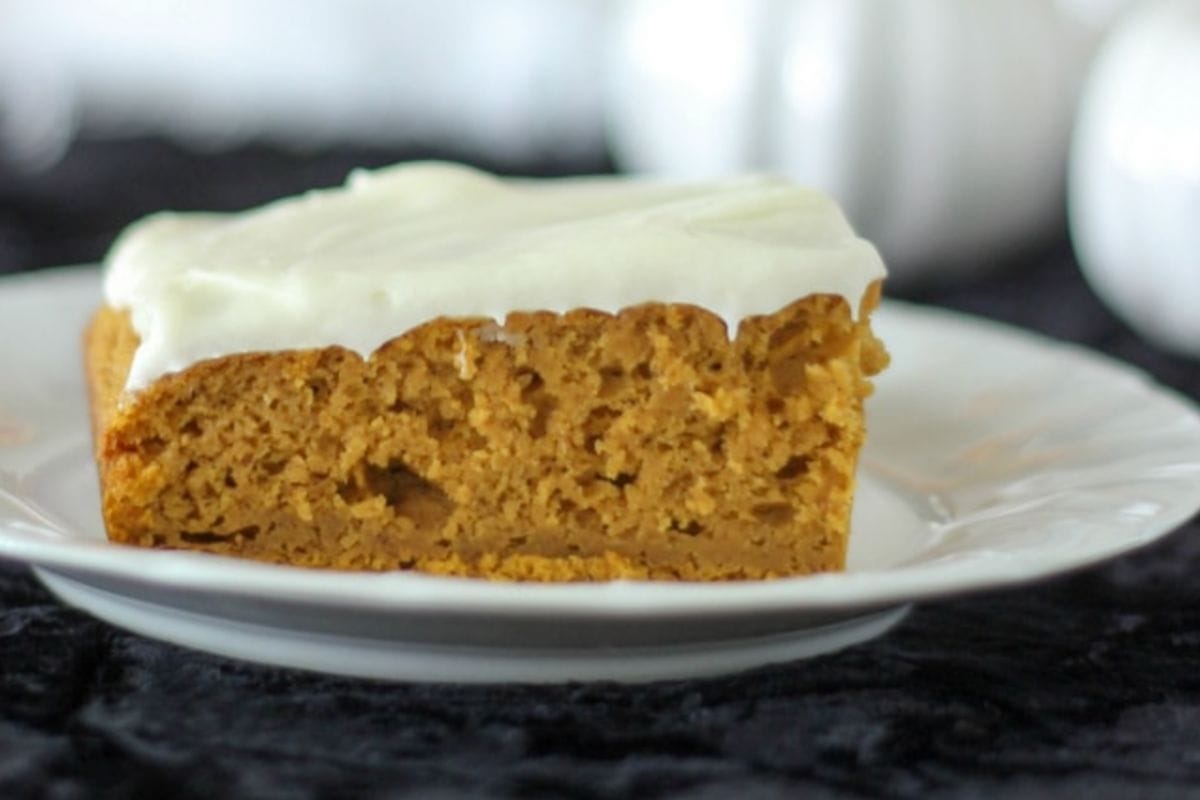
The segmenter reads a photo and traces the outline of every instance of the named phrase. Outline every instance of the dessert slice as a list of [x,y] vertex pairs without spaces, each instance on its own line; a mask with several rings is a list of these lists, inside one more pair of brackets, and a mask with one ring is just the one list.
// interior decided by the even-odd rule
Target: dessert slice
[[354,569],[399,569],[518,580],[752,579],[838,569],[844,565],[857,455],[863,440],[863,401],[887,356],[868,326],[884,272],[875,250],[853,234],[831,200],[770,178],[684,186],[604,178],[543,181],[503,180],[450,164],[418,164],[353,175],[345,188],[307,194],[238,215],[158,215],[136,225],[118,241],[107,261],[106,301],[87,332],[86,351],[105,522],[112,541],[145,546],[195,549],[297,565]]

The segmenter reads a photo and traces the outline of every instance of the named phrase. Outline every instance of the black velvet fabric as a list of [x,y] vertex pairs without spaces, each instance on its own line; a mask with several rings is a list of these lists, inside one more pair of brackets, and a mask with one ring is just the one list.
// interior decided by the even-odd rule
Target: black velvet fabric
[[[709,798],[844,797],[953,798],[1200,798],[1200,527],[1195,520],[1162,542],[1114,562],[1035,586],[923,604],[889,635],[840,653],[721,678],[631,686],[600,683],[545,687],[412,685],[363,681],[257,666],[194,652],[128,634],[57,604],[21,564],[0,561],[0,798],[432,798],[455,797]],[[159,143],[81,145],[55,171],[35,177],[0,173],[0,270],[96,259],[120,225],[158,207],[240,207],[309,185],[336,181],[350,164],[384,162],[391,154],[284,155],[254,148],[222,156],[194,156]],[[1004,269],[956,286],[907,293],[912,298],[1000,319],[1084,344],[1140,366],[1193,399],[1200,398],[1200,362],[1163,354],[1128,331],[1093,298],[1080,277],[1063,237],[1013,259]],[[514,165],[519,170],[557,172],[562,165]]]

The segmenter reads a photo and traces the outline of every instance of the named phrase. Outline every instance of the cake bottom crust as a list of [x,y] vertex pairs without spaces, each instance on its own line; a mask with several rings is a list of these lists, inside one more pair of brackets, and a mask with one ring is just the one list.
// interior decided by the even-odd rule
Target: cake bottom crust
[[432,573],[504,579],[554,581],[630,578],[700,580],[756,579],[841,569],[844,565],[857,455],[864,437],[862,403],[887,356],[866,322],[879,297],[875,286],[855,319],[841,298],[813,295],[774,314],[745,320],[731,341],[720,318],[694,306],[649,303],[611,315],[595,311],[511,313],[502,325],[486,319],[439,319],[391,340],[366,359],[342,348],[242,354],[204,361],[129,396],[121,393],[138,340],[126,313],[102,307],[87,332],[86,354],[105,522],[111,541],[135,545],[202,550],[294,565],[361,570],[414,569]]

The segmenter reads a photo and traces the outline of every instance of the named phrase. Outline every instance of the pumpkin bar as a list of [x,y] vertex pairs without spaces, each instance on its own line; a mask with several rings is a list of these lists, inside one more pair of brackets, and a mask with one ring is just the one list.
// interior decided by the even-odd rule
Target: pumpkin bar
[[543,581],[760,579],[842,569],[845,561],[856,460],[864,438],[863,403],[888,356],[868,325],[885,272],[875,250],[854,235],[832,200],[775,178],[749,178],[704,184],[674,184],[609,177],[538,181],[501,178],[451,164],[421,163],[353,174],[345,186],[282,200],[241,214],[158,214],[135,225],[119,238],[106,261],[105,300],[86,333],[85,352],[105,524],[111,541],[137,546],[188,549],[301,566],[357,570],[409,570],[481,578]]

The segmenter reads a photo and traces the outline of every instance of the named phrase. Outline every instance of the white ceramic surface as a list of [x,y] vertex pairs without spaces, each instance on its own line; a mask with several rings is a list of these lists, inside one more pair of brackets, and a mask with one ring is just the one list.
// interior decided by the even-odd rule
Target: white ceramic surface
[[1132,9],[1117,26],[1099,54],[1084,91],[1072,145],[1069,196],[1071,234],[1084,273],[1097,293],[1134,328],[1161,345],[1200,359],[1200,134],[1200,3],[1195,0],[1157,0]]
[[619,162],[628,169],[690,177],[735,174],[751,170],[775,171],[828,192],[841,203],[855,228],[880,248],[895,281],[932,279],[955,272],[967,273],[1051,230],[1062,214],[1063,174],[1078,76],[1090,52],[1078,25],[1063,17],[1053,0],[799,0],[783,3],[766,0],[624,0],[611,25],[604,108],[610,139]]
[[90,455],[78,346],[80,328],[100,295],[97,270],[69,268],[0,282],[0,556],[27,561],[61,598],[122,626],[170,641],[252,660],[378,678],[469,681],[645,680],[712,674],[829,651],[878,634],[900,619],[905,603],[966,591],[1019,584],[1087,565],[1148,543],[1187,520],[1200,505],[1200,418],[1194,404],[1155,386],[1135,371],[1076,348],[968,317],[889,303],[876,318],[895,358],[868,410],[872,436],[864,458],[847,573],[796,579],[714,585],[638,582],[536,585],[507,584],[400,573],[368,575],[295,569],[199,554],[131,549],[104,540]]

